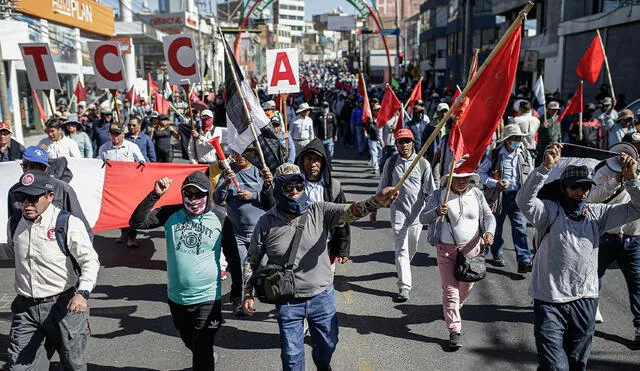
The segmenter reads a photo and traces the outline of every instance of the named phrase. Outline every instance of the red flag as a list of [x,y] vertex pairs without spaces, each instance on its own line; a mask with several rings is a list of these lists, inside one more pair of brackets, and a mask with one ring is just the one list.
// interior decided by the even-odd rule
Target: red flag
[[584,104],[583,103],[583,83],[584,82],[580,81],[579,87],[570,100],[563,111],[561,113],[557,121],[557,122],[561,122],[566,115],[570,115],[577,114],[583,111]]
[[42,106],[36,91],[34,90],[36,89],[32,89],[32,93],[34,97],[35,102],[37,106],[38,111],[41,119],[43,122],[47,120],[47,116]]
[[132,104],[137,101],[137,98],[133,84],[130,89],[126,92],[125,97],[128,101]]
[[596,34],[589,47],[579,62],[576,68],[576,75],[592,84],[595,84],[602,68],[605,56],[601,40],[599,34]]
[[164,97],[159,93],[155,93],[154,96],[154,100],[153,107],[154,111],[155,111],[161,114],[168,114],[168,113],[170,106],[168,101],[164,99]]
[[368,97],[366,86],[366,82],[364,81],[364,77],[362,73],[359,73],[358,84],[357,88],[359,95],[363,97],[363,106],[362,123],[366,123],[373,118],[372,112]]
[[482,74],[468,92],[463,102],[464,110],[452,131],[449,146],[454,156],[454,161],[458,162],[465,154],[470,155],[458,169],[457,172],[474,172],[483,156],[499,123],[507,105],[516,74],[520,50],[521,38],[521,27],[517,27],[513,33],[485,68]]
[[77,98],[77,100],[78,102],[87,100],[86,91],[79,80],[78,81],[76,87],[73,92],[73,93]]
[[148,78],[149,92],[149,96],[151,96],[158,92],[159,88],[159,87],[153,80],[149,72],[148,74]]
[[412,115],[413,113],[413,104],[414,106],[416,100],[422,100],[422,79],[420,79],[415,86],[409,98],[409,104],[410,112],[407,112]]
[[402,104],[397,97],[390,86],[391,85],[387,85],[381,103],[381,108],[377,117],[376,124],[377,128],[382,128],[388,121],[392,119],[394,115],[398,114],[398,122],[395,129],[396,131],[402,128],[402,114],[399,112],[402,108]]

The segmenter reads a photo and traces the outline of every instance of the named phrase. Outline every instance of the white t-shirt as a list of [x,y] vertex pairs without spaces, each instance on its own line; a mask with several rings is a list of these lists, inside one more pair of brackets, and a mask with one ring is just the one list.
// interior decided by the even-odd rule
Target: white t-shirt
[[137,144],[127,140],[123,140],[122,144],[118,147],[114,146],[112,142],[108,142],[102,145],[99,149],[99,159],[117,161],[134,162],[145,162],[145,159]]
[[54,142],[49,137],[42,139],[39,143],[39,145],[44,145],[47,147],[48,159],[55,159],[61,157],[77,157],[82,158],[77,142],[65,136],[64,136],[59,140]]
[[[470,189],[462,195],[460,195],[450,192],[449,200],[447,204],[448,208],[448,214],[457,244],[464,244],[469,242],[479,234],[479,229],[480,207],[477,196]],[[441,226],[441,242],[448,244],[454,244],[454,240],[451,235],[451,231],[446,220]],[[442,192],[442,196],[444,197],[445,192]]]

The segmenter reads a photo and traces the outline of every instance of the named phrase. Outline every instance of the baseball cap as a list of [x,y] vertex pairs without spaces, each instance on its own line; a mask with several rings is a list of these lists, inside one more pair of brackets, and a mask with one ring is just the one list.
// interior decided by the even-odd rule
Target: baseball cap
[[421,99],[419,99],[415,101],[414,105],[418,105],[424,107],[424,101]]
[[24,173],[20,179],[20,186],[13,191],[15,193],[21,193],[29,195],[39,195],[54,191],[52,179],[50,175],[43,171],[33,170]]
[[595,184],[592,180],[590,176],[590,172],[587,166],[582,165],[580,166],[572,165],[568,165],[563,172],[560,179],[563,184],[567,186],[578,183],[588,183]]
[[11,125],[7,123],[2,122],[1,124],[0,122],[0,130],[5,130],[10,132],[11,134],[12,132]]
[[165,120],[169,120],[169,117],[168,116],[164,114],[160,114],[159,116],[158,114],[158,120],[162,121]]
[[548,105],[548,109],[553,110],[559,110],[560,108],[560,104],[556,101],[550,101]]
[[265,101],[262,105],[262,109],[265,110],[274,110],[276,106],[274,101],[272,100],[267,100],[269,101]]
[[48,167],[49,165],[48,160],[48,156],[47,152],[43,149],[37,146],[28,146],[23,152],[23,159],[30,162],[39,163],[44,165]]
[[195,171],[187,176],[184,181],[180,190],[184,190],[187,186],[193,186],[200,190],[200,191],[209,193],[211,187],[209,179],[205,174],[199,171]]
[[329,107],[329,102],[327,101],[323,101],[322,103],[322,107],[326,108]]
[[448,104],[443,102],[437,105],[436,111],[439,112],[443,110],[447,110],[447,112],[450,108]]
[[110,125],[109,130],[110,134],[112,132],[123,133],[124,131],[124,125],[120,123],[114,122]]
[[415,140],[413,133],[408,129],[400,129],[396,132],[395,137],[396,140],[403,139],[411,139],[412,141],[416,141]]
[[212,114],[211,110],[203,110],[201,113],[201,117],[207,116],[208,117],[213,117],[213,112]]

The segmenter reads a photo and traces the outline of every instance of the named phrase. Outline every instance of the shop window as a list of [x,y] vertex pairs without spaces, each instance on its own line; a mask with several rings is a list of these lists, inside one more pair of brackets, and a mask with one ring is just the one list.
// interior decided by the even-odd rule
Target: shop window
[[447,24],[448,7],[444,6],[439,6],[441,7],[436,7],[435,22],[435,27],[445,27]]
[[48,26],[49,30],[49,44],[51,51],[52,57],[55,62],[71,63],[75,64],[77,61],[77,51],[74,44],[76,39],[74,29],[51,23]]

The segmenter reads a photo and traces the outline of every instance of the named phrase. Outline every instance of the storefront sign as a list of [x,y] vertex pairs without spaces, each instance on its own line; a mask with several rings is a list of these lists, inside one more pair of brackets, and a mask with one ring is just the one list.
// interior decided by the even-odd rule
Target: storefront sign
[[57,89],[61,87],[48,44],[44,43],[27,43],[23,44],[18,44],[22,53],[30,85],[32,89],[40,90]]
[[167,33],[174,34],[179,34],[183,33],[185,27],[190,28],[194,30],[198,30],[198,17],[197,15],[185,12],[181,12],[179,13],[171,13],[139,14],[145,21],[155,28]]
[[181,86],[180,85],[192,84],[200,82],[200,78],[195,49],[195,44],[192,37],[188,35],[172,35],[163,37],[164,55],[167,62],[170,84]]
[[126,90],[130,87],[127,86],[124,70],[124,66],[120,49],[119,43],[115,42],[88,42],[88,45],[95,74],[96,86],[100,89],[113,89]]
[[114,13],[112,8],[92,0],[22,0],[14,2],[18,12],[42,18],[62,24],[82,29],[93,33],[110,36],[114,34],[115,26]]

